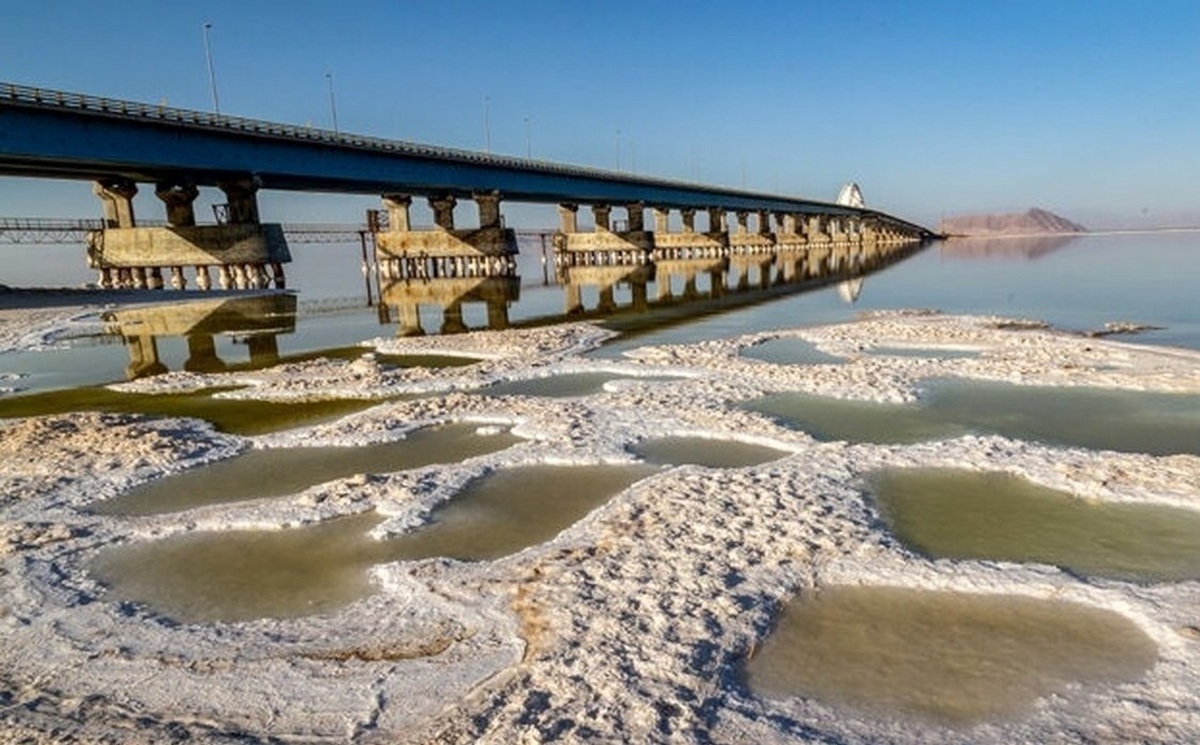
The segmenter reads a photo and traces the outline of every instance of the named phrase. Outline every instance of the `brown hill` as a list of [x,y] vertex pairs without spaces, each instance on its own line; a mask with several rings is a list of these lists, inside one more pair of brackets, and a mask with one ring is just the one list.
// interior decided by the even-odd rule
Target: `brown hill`
[[944,235],[973,236],[1028,235],[1038,235],[1087,232],[1087,228],[1063,217],[1038,208],[1032,208],[1024,213],[1008,214],[961,215],[942,218],[938,231]]

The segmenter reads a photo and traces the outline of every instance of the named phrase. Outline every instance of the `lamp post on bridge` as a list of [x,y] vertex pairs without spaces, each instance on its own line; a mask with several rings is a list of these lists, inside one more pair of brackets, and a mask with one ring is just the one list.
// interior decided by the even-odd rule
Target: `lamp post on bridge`
[[490,154],[491,150],[490,108],[490,96],[484,96],[484,123],[485,145],[485,152]]
[[219,102],[209,35],[212,27],[212,23],[203,23],[203,38],[209,76],[211,92],[215,114],[220,117]]
[[335,99],[332,73],[327,72],[325,75],[327,81],[329,98],[334,134],[340,134],[337,115]]

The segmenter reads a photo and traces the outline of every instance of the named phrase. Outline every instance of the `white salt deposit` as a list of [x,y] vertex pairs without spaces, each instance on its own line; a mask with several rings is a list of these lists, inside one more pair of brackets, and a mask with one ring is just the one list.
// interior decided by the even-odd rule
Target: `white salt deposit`
[[[1200,738],[1200,583],[1135,585],[1078,579],[1051,567],[924,559],[891,539],[859,490],[866,473],[883,466],[929,466],[1002,470],[1091,499],[1163,503],[1200,509],[1200,459],[1055,449],[999,437],[972,436],[907,446],[823,444],[734,405],[772,391],[797,390],[865,400],[912,401],[923,379],[950,375],[1033,385],[1073,385],[1200,393],[1200,354],[1065,335],[1033,323],[922,313],[885,313],[848,324],[633,351],[623,362],[590,362],[578,356],[607,335],[588,325],[369,342],[380,353],[466,354],[486,359],[476,366],[429,371],[380,369],[372,359],[307,362],[259,372],[222,375],[170,374],[129,385],[144,391],[246,384],[235,396],[279,398],[443,393],[418,400],[386,402],[333,422],[249,440],[222,434],[195,422],[87,413],[0,422],[0,729],[35,742],[277,739],[298,742],[526,742],[550,740],[778,742],[1145,741],[1188,744]],[[954,731],[857,718],[814,701],[756,699],[740,684],[739,665],[765,637],[781,605],[800,588],[837,584],[884,585],[1060,598],[1115,610],[1138,624],[1160,647],[1160,662],[1139,682],[1043,700],[1023,718]],[[719,471],[690,466],[665,470],[632,486],[549,542],[494,562],[405,561],[374,568],[378,592],[328,617],[213,625],[178,625],[140,607],[110,602],[83,567],[102,547],[199,530],[281,528],[374,509],[387,517],[377,537],[414,528],[469,479],[505,464],[632,462],[626,444],[671,435],[735,439],[779,448],[790,455],[760,466]],[[130,520],[89,514],[85,507],[147,477],[230,456],[246,446],[345,445],[398,439],[417,426],[440,421],[476,421],[482,431],[511,426],[524,443],[456,465],[347,477],[286,497]],[[493,382],[580,371],[610,371],[631,377],[583,398],[483,397],[467,393]],[[847,361],[838,365],[783,366],[742,358],[739,349],[778,335],[796,335]],[[869,348],[902,345],[979,350],[978,358],[871,357]],[[644,378],[681,375],[668,383]]]

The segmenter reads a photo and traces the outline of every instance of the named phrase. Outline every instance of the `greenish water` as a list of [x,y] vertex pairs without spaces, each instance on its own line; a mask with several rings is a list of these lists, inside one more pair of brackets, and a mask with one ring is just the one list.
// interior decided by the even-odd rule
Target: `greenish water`
[[249,436],[332,420],[382,403],[381,399],[334,399],[299,402],[283,402],[220,398],[213,395],[233,388],[218,388],[186,393],[152,394],[121,392],[102,387],[85,387],[51,391],[0,399],[0,418],[38,416],[80,411],[97,411],[113,413],[132,413],[159,416],[199,418],[208,421],[221,431]]
[[305,447],[252,449],[231,458],[140,485],[110,500],[96,504],[92,509],[101,514],[142,515],[179,511],[199,506],[297,493],[313,485],[359,473],[390,473],[433,463],[455,462],[508,447],[521,439],[509,433],[478,435],[479,423],[461,423],[424,428],[411,433],[401,441],[352,447]]
[[1104,389],[1035,387],[953,380],[931,382],[918,404],[890,404],[844,400],[792,392],[774,394],[743,404],[746,409],[771,416],[785,426],[804,431],[821,440],[879,443],[907,443],[960,436],[968,433],[995,434],[1049,444],[1160,455],[1182,453],[1200,454],[1200,396],[1145,393]]
[[1082,683],[1084,694],[1101,686],[1139,679],[1157,662],[1157,646],[1133,623],[1117,613],[1075,603],[1021,597],[913,590],[896,588],[835,586],[799,596],[785,606],[777,625],[745,667],[746,682],[753,692],[764,697],[804,697],[875,717],[911,719],[954,727],[1019,716],[1044,695],[1075,695],[1068,688]]
[[840,364],[846,362],[844,358],[823,352],[810,342],[796,337],[781,337],[770,339],[743,349],[740,354],[744,357],[781,365]]
[[330,612],[370,593],[369,567],[386,562],[441,557],[472,561],[496,559],[547,541],[628,486],[658,470],[647,466],[531,466],[500,470],[469,482],[459,494],[434,513],[430,522],[413,532],[382,541],[372,540],[367,533],[383,520],[373,512],[334,520],[316,526],[270,531],[210,531],[130,544],[103,550],[88,568],[106,587],[109,600],[143,603],[158,612],[184,622],[241,621],[267,617],[290,618]]
[[607,382],[619,380],[665,381],[674,379],[659,377],[633,377],[607,372],[586,372],[582,373],[567,373],[543,377],[497,383],[475,392],[489,396],[500,396],[504,395],[560,398],[579,397],[601,392]]
[[785,451],[770,447],[728,440],[694,437],[669,437],[650,439],[632,445],[628,448],[631,452],[649,463],[667,466],[693,464],[714,468],[734,468],[757,465],[776,460],[789,454]]
[[933,557],[1019,561],[1052,564],[1082,575],[1143,582],[1200,579],[1200,511],[1156,505],[1097,503],[1036,485],[1010,474],[938,469],[893,470],[876,474],[870,487],[887,522],[898,538],[913,549]]

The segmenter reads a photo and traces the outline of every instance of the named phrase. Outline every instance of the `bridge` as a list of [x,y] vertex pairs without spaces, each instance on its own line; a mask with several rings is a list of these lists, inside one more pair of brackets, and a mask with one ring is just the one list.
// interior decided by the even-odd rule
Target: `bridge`
[[[517,239],[501,218],[501,201],[558,204],[561,225],[553,240],[559,265],[636,265],[663,256],[683,257],[796,250],[814,246],[921,241],[934,235],[917,224],[861,206],[861,195],[833,203],[364,136],[71,93],[0,83],[0,175],[88,180],[103,204],[103,226],[87,230],[88,259],[105,286],[163,287],[162,269],[169,269],[173,287],[185,286],[184,267],[194,267],[198,286],[210,287],[209,267],[217,268],[222,286],[266,286],[269,269],[277,286],[284,285],[282,265],[291,259],[282,225],[260,220],[256,192],[265,189],[377,195],[384,203],[368,223],[378,261],[392,278],[485,273],[510,266]],[[166,222],[138,223],[133,207],[139,184],[150,184],[165,208]],[[201,186],[219,187],[228,201],[216,211],[217,224],[198,225],[193,204]],[[414,196],[427,199],[435,220],[433,228],[415,229],[408,214]],[[477,225],[463,229],[454,215],[460,199],[475,202]],[[594,228],[581,230],[576,216],[581,205],[591,206]],[[697,230],[696,213],[707,213],[706,230]],[[624,209],[625,220],[612,220],[613,206]],[[672,212],[678,211],[681,229],[672,230]],[[653,230],[646,225],[645,209],[653,210]]]

